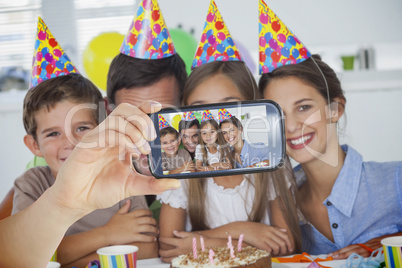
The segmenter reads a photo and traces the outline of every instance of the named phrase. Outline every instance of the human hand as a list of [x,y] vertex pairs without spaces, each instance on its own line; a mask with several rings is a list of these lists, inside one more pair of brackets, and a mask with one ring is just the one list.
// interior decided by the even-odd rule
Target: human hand
[[[173,248],[165,250],[161,249],[159,250],[159,254],[161,258],[162,261],[167,263],[171,262],[172,259],[180,255],[185,254],[192,251],[192,240],[195,234],[191,232],[180,231],[173,231],[174,237],[159,237],[159,242],[163,243],[172,247]],[[197,241],[199,241],[199,239],[197,236]]]
[[121,244],[127,244],[135,242],[154,242],[159,232],[156,226],[156,220],[152,218],[152,214],[150,210],[146,209],[140,209],[129,212],[131,201],[128,199],[124,205],[113,215],[107,224],[101,227],[104,231],[105,236],[107,241],[112,245]]
[[251,222],[244,222],[244,241],[249,244],[253,246],[271,253],[276,256],[286,255],[293,251],[292,245],[286,229],[282,229],[272,226],[261,223]]
[[[348,258],[351,254],[355,253],[363,257],[368,257],[371,255],[372,251],[369,250],[362,246],[358,244],[353,244],[333,252],[327,255],[333,257],[333,259],[344,259]],[[388,237],[391,235],[387,235],[375,238],[374,238],[370,240],[365,243],[361,243],[365,246],[371,249],[375,250],[381,247],[382,247],[381,240],[386,237]]]
[[181,172],[187,172],[185,171],[194,172],[195,170],[195,166],[194,162],[190,161],[186,161],[183,165],[183,167],[182,165],[183,171]]
[[57,176],[55,184],[50,188],[52,197],[60,208],[66,208],[66,212],[76,211],[80,214],[84,215],[96,209],[109,207],[129,196],[149,194],[158,194],[168,189],[180,187],[180,181],[172,179],[157,179],[153,177],[140,174],[132,167],[132,155],[149,154],[150,148],[148,141],[155,139],[156,133],[152,122],[146,113],[158,112],[162,106],[158,102],[146,101],[137,107],[124,103],[120,105],[96,128],[87,133],[82,139],[62,166]]

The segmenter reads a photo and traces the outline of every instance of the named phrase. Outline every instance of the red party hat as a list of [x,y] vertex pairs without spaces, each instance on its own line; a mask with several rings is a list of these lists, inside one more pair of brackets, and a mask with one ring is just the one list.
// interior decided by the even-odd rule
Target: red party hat
[[59,76],[64,75],[71,73],[78,73],[78,71],[71,61],[67,54],[64,51],[54,37],[43,20],[39,16],[38,21],[37,31],[32,65],[31,78],[29,88],[35,87],[40,83],[45,80]]
[[211,0],[208,13],[205,24],[204,28],[198,48],[194,59],[192,65],[192,69],[203,64],[214,61],[242,61],[242,58],[228,30],[218,9],[214,0]]
[[260,64],[259,73],[261,74],[270,72],[279,67],[286,65],[299,63],[309,58],[311,54],[309,51],[299,40],[293,33],[276,15],[266,4],[264,0],[260,0],[259,5],[259,66]]
[[183,115],[183,120],[186,121],[192,121],[196,120],[195,113],[192,111],[188,111],[190,112],[184,112]]
[[219,121],[219,122],[223,122],[225,120],[229,119],[233,117],[224,107],[223,109],[219,109],[218,113]]
[[141,0],[135,16],[131,24],[128,32],[124,40],[120,49],[120,53],[133,57],[143,59],[159,59],[168,57],[174,55],[176,52],[170,35],[157,1],[155,0]]
[[159,130],[161,130],[168,127],[171,127],[169,123],[166,120],[160,113],[158,117],[159,121]]
[[205,121],[214,120],[214,118],[210,111],[211,110],[204,110],[202,116],[201,122]]

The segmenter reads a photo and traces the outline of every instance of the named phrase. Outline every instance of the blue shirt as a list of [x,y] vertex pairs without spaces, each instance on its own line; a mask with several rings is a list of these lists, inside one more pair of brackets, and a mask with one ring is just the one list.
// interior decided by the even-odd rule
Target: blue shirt
[[[345,162],[336,180],[330,195],[324,200],[323,204],[327,207],[329,219],[332,231],[334,242],[330,241],[308,222],[301,222],[301,227],[303,239],[303,250],[311,254],[325,254],[333,252],[352,244],[364,243],[373,238],[402,231],[402,162],[388,162],[384,163],[370,162],[363,162],[360,154],[352,148],[345,145],[342,148],[346,154]],[[299,164],[295,169],[295,174],[298,182],[306,178],[304,173]],[[309,238],[314,240],[308,244]]]
[[256,163],[269,159],[269,147],[263,143],[255,143],[251,144],[244,140],[243,139],[244,144],[242,150],[240,154],[240,157],[242,164],[236,162],[236,168],[244,168]]

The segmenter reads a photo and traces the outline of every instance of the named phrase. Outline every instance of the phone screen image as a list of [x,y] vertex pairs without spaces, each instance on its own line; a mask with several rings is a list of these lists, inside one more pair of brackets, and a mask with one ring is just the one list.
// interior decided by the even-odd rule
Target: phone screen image
[[282,112],[277,104],[270,101],[246,101],[248,102],[227,103],[163,109],[159,113],[151,115],[157,130],[157,139],[151,143],[152,152],[149,158],[150,168],[155,177],[193,178],[200,177],[220,176],[268,171],[277,169],[283,164],[284,152],[284,140]]

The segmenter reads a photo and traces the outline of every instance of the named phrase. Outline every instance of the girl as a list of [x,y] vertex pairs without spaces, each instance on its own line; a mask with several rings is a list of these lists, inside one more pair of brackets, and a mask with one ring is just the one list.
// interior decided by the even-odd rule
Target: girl
[[[181,187],[178,191],[174,190],[158,196],[163,203],[160,215],[160,254],[163,261],[169,261],[178,255],[190,252],[192,248],[192,237],[202,235],[206,246],[226,246],[229,233],[235,242],[244,233],[244,243],[264,249],[276,255],[282,255],[291,253],[300,248],[300,232],[292,195],[288,189],[291,182],[291,167],[287,166],[274,172],[199,179],[181,180]],[[258,95],[255,82],[249,70],[243,62],[212,62],[195,68],[187,81],[184,92],[184,105],[206,104],[210,103],[247,100],[255,99]]]
[[243,128],[241,122],[235,116],[231,116],[231,117],[221,121],[219,127],[225,140],[233,149],[232,154],[236,168],[240,168],[253,167],[257,165],[269,165],[268,147],[262,143],[255,143],[251,144],[245,140],[242,139],[242,134]]
[[202,120],[200,127],[200,132],[199,143],[196,148],[195,156],[196,164],[196,171],[210,171],[220,169],[230,169],[232,168],[227,157],[228,153],[227,146],[224,146],[223,141],[222,134],[218,132],[219,127],[217,123],[213,118],[209,110],[203,112]]
[[303,243],[303,250],[309,249],[310,254],[332,253],[334,258],[346,258],[352,253],[357,253],[363,256],[369,256],[371,249],[381,248],[381,238],[402,232],[402,162],[379,163],[362,161],[362,156],[348,145],[339,145],[336,124],[344,112],[346,99],[336,74],[317,54],[299,64],[280,67],[261,77],[259,87],[265,98],[274,100],[282,107],[286,120],[287,154],[301,164],[294,169],[299,184],[300,208],[306,220],[301,223],[303,236],[310,245]]

